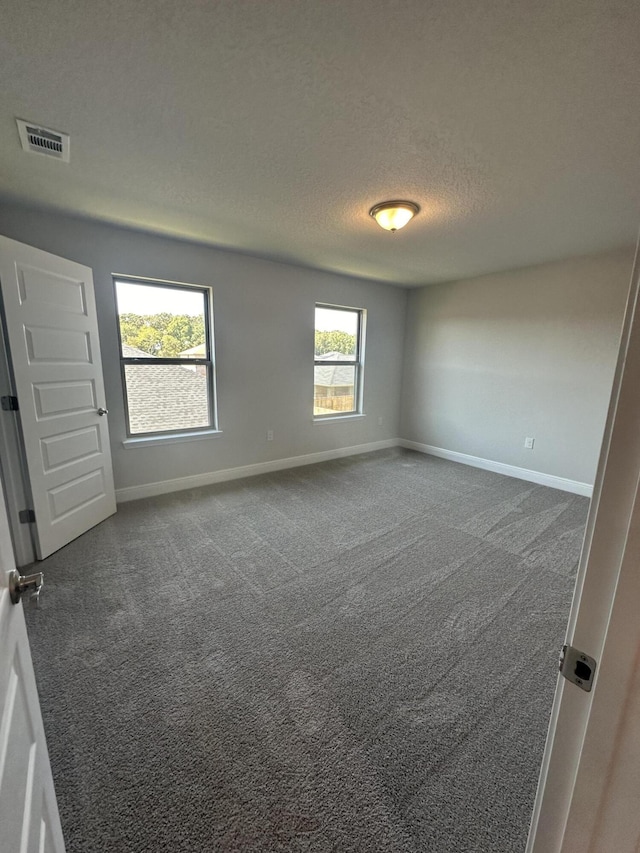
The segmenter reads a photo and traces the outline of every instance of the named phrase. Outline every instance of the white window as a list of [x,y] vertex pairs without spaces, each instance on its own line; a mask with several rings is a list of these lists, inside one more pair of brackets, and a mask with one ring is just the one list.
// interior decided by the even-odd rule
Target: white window
[[364,310],[330,305],[317,304],[315,308],[314,413],[315,418],[326,418],[362,413]]
[[133,436],[190,432],[216,428],[212,326],[211,289],[204,287],[116,277],[115,283],[119,328],[121,361],[128,435]]

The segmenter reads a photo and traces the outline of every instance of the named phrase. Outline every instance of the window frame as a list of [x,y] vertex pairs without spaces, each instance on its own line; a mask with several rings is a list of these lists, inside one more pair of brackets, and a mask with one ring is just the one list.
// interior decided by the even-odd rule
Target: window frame
[[[354,408],[347,411],[338,411],[328,414],[313,414],[313,420],[318,422],[339,419],[345,419],[363,416],[364,362],[364,345],[366,309],[321,302],[316,302],[314,306],[314,367],[330,365],[354,367]],[[315,313],[317,308],[347,312],[357,314],[356,343],[355,359],[316,359],[315,354]],[[314,390],[315,388],[315,374],[314,376]]]
[[[112,274],[116,310],[117,332],[127,441],[143,441],[166,437],[188,437],[207,432],[218,432],[214,344],[213,292],[210,286],[127,275]],[[205,349],[206,358],[187,358],[127,357],[123,355],[121,330],[117,288],[118,283],[159,287],[171,290],[197,291],[202,293],[204,305]],[[126,371],[126,365],[148,365],[152,366],[173,365],[206,366],[206,384],[208,400],[208,424],[191,427],[177,428],[147,432],[131,432]]]

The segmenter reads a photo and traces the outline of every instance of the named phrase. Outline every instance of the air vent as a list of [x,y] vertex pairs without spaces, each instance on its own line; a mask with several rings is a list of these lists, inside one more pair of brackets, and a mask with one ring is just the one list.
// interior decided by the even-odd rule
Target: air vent
[[70,139],[69,135],[22,120],[16,119],[22,147],[25,151],[42,154],[69,163],[70,155]]

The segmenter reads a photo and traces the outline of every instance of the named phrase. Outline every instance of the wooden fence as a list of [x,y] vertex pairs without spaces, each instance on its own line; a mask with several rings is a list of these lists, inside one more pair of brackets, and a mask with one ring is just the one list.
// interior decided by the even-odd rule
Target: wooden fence
[[[354,395],[345,395],[343,396],[322,396],[314,397],[314,411],[316,414],[321,413],[327,413],[330,411],[354,411]],[[327,410],[323,412],[319,412],[319,410]]]

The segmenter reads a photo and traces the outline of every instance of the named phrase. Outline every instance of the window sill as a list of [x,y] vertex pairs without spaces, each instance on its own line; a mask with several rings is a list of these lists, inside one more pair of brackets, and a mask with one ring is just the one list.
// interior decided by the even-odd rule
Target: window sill
[[141,447],[156,446],[208,439],[217,436],[222,435],[222,430],[205,430],[188,433],[172,433],[160,435],[136,437],[128,438],[121,442],[125,449],[133,449]]
[[356,414],[336,415],[330,415],[319,417],[313,417],[313,424],[316,425],[326,423],[334,423],[339,421],[354,420],[362,419],[366,417],[366,413],[354,413]]

